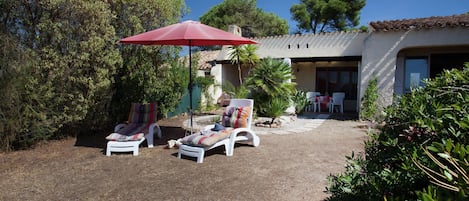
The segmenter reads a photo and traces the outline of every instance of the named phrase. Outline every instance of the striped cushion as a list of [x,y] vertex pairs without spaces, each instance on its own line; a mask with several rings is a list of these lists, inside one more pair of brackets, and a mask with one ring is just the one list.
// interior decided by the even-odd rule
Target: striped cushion
[[106,137],[107,140],[114,141],[136,141],[140,140],[144,138],[144,134],[143,133],[139,133],[134,135],[129,136],[120,134],[118,133],[112,133]]
[[222,125],[226,127],[238,128],[242,128],[247,127],[249,115],[250,115],[251,107],[247,106],[245,107],[227,107],[223,115],[222,120]]
[[226,108],[223,114],[222,119],[222,125],[226,127],[231,127],[231,118],[233,113],[236,108],[237,107],[235,107],[230,106]]
[[228,130],[223,130],[218,132],[214,131],[204,131],[196,133],[193,134],[185,137],[181,140],[181,143],[188,145],[206,147],[210,146],[221,140],[228,138],[230,136],[232,129],[226,129]]
[[249,115],[250,115],[251,108],[247,106],[248,107],[240,107],[236,108],[232,115],[230,122],[231,122],[231,127],[236,128],[243,128],[247,127]]
[[151,122],[149,123],[130,123],[128,124],[124,127],[117,131],[117,133],[128,136],[131,136],[140,133],[148,134],[149,132],[149,126],[151,123]]
[[157,104],[155,103],[144,104],[138,103],[132,103],[129,114],[128,123],[155,123],[157,120]]
[[157,122],[157,108],[156,103],[144,104],[136,103],[132,103],[131,106],[129,115],[128,124],[116,132],[111,134],[106,137],[107,140],[116,141],[137,141],[142,139],[145,135],[149,133],[149,128],[150,124]]

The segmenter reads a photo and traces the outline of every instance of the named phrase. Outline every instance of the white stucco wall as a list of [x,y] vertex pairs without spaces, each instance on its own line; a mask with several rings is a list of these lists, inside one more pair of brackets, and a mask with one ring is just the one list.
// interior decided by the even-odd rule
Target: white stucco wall
[[316,87],[315,88],[316,80],[316,63],[310,62],[303,62],[301,63],[294,63],[292,67],[293,75],[295,76],[295,80],[294,80],[297,85],[295,86],[299,89],[306,91],[314,91]]
[[[416,47],[423,47],[457,45],[469,45],[469,28],[451,28],[441,29],[435,28],[428,30],[411,30],[404,32],[372,32],[365,40],[362,56],[362,63],[360,71],[360,82],[359,93],[362,98],[369,80],[375,76],[378,76],[378,85],[380,96],[380,103],[384,105],[391,105],[395,86],[402,86],[402,79],[396,80],[396,65],[403,65],[403,59],[397,59],[397,55],[402,49]],[[403,73],[398,70],[397,73]]]
[[217,101],[220,96],[221,96],[222,92],[222,87],[221,89],[222,81],[222,66],[221,64],[217,64],[211,68],[211,72],[210,73],[214,78],[214,85],[210,86],[208,90],[212,96],[212,104],[217,104]]
[[362,50],[363,42],[367,35],[367,33],[359,32],[336,32],[332,33],[310,34],[298,35],[300,34],[292,35],[277,36],[254,39],[259,42],[257,53],[261,58],[269,57],[278,58],[297,58],[320,57],[331,57],[354,56],[360,55]]

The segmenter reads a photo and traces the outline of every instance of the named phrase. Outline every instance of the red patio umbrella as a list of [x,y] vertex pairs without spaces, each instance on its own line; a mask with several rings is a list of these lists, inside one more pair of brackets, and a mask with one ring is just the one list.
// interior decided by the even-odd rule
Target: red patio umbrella
[[257,42],[210,26],[205,25],[199,22],[189,20],[183,22],[171,25],[150,31],[125,38],[120,40],[121,43],[147,45],[170,45],[189,46],[189,85],[190,111],[190,123],[192,129],[192,81],[191,58],[191,46],[203,46],[226,45],[258,44]]

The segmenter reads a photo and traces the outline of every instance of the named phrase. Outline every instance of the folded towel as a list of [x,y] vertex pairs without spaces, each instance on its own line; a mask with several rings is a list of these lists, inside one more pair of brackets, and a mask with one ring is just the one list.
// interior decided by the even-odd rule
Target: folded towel
[[215,131],[219,131],[227,129],[222,125],[218,123],[215,123],[214,127],[210,130]]

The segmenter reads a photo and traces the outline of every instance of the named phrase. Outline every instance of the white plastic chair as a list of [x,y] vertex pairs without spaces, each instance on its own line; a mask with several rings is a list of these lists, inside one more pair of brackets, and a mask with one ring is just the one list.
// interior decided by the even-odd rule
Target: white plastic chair
[[345,93],[343,92],[334,92],[332,95],[332,99],[329,105],[329,112],[331,113],[335,112],[334,111],[335,106],[340,106],[340,112],[343,113],[343,102],[345,97]]
[[145,137],[137,141],[108,141],[106,149],[106,156],[111,156],[111,152],[132,152],[135,157],[139,154],[139,147],[142,142],[146,139],[147,140],[148,148],[153,148],[154,137],[154,133],[156,133],[158,138],[162,138],[161,130],[158,124],[156,123],[157,119],[157,107],[156,103],[144,104],[136,103],[132,103],[128,122],[124,124],[119,124],[115,126],[114,131],[115,133],[119,133],[124,130],[127,132],[133,132],[137,133],[141,132],[145,132]]
[[[247,120],[247,126],[240,128],[236,128],[232,130],[230,136],[227,138],[217,142],[211,146],[207,147],[194,146],[183,144],[179,145],[178,158],[181,158],[181,155],[184,155],[197,158],[197,163],[203,163],[204,156],[205,152],[216,147],[224,145],[225,147],[225,152],[228,157],[233,155],[235,143],[247,143],[251,144],[255,147],[259,146],[260,142],[259,138],[251,128],[252,120],[253,107],[254,101],[251,99],[231,99],[229,105],[227,109],[231,107],[244,107],[249,106],[251,111]],[[212,129],[215,125],[209,125],[202,130],[206,131]]]
[[309,102],[308,107],[307,105],[306,111],[311,111],[312,107],[313,108],[313,112],[317,112],[319,110],[320,113],[320,100],[315,97],[320,96],[320,93],[318,92],[307,92],[306,95]]

